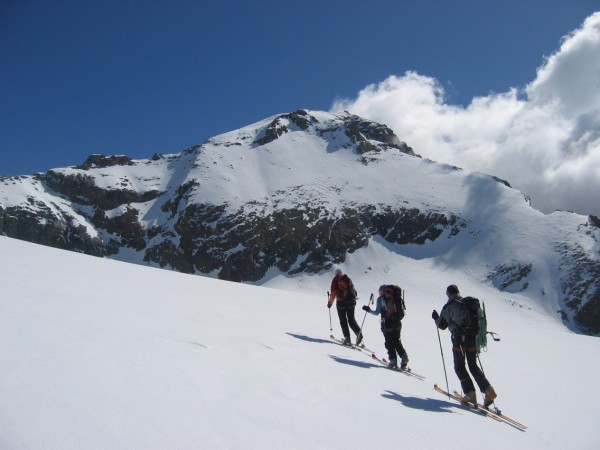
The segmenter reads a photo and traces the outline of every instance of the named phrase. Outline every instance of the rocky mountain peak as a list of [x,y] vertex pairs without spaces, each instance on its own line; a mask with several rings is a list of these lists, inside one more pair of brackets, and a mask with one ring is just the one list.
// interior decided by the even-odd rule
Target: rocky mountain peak
[[422,159],[388,127],[345,112],[338,114],[299,109],[217,136],[181,152],[134,161],[126,156],[92,155],[80,165],[28,176],[0,178],[0,232],[15,238],[99,256],[235,281],[260,282],[275,273],[293,277],[321,273],[375,244],[389,246],[391,258],[434,258],[440,264],[461,268],[504,291],[528,293],[572,328],[600,334],[600,260],[597,249],[600,236],[598,220],[564,212],[545,216],[531,208],[526,197],[504,181],[489,175],[468,173],[457,168]]

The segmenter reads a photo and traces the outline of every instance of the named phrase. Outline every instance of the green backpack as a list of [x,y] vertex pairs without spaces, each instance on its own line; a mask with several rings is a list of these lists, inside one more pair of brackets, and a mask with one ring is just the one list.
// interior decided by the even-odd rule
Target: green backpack
[[486,351],[487,347],[487,319],[484,304],[474,297],[463,297],[459,303],[462,303],[466,308],[468,313],[466,322],[462,327],[466,334],[476,336],[476,346],[478,355],[482,351]]

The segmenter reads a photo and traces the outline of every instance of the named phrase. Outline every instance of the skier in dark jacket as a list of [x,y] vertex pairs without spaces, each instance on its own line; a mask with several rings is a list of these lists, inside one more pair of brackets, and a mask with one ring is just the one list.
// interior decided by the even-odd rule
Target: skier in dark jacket
[[398,361],[397,357],[400,357],[401,361],[400,369],[404,370],[407,366],[409,361],[408,356],[401,342],[401,334],[402,324],[399,313],[391,310],[395,306],[392,306],[393,299],[391,291],[385,288],[388,286],[382,285],[379,289],[375,310],[372,310],[368,305],[364,305],[362,309],[374,315],[381,315],[380,324],[381,322],[381,330],[384,336],[385,342],[385,347],[388,353],[389,360],[388,367],[394,369],[398,368]]
[[343,341],[345,345],[351,345],[350,334],[350,327],[357,336],[356,343],[357,346],[362,342],[363,338],[360,327],[356,321],[355,314],[356,299],[357,297],[352,280],[339,269],[336,269],[334,278],[331,283],[331,289],[327,307],[330,308],[336,300],[336,307],[340,323],[344,337]]
[[446,293],[448,300],[439,314],[435,309],[431,314],[439,329],[448,329],[453,334],[451,338],[453,346],[454,366],[455,372],[460,381],[464,395],[460,403],[477,403],[474,384],[466,368],[465,360],[472,375],[484,396],[484,406],[488,407],[497,396],[493,388],[477,364],[476,332],[471,332],[465,325],[469,314],[465,305],[461,302],[462,298],[456,285],[451,285],[447,287]]

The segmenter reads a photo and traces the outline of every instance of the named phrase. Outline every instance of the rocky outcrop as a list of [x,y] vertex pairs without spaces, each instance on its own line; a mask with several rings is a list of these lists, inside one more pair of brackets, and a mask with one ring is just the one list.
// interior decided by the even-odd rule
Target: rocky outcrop
[[[390,148],[394,148],[413,156],[419,156],[404,142],[400,141],[389,127],[352,115],[348,115],[342,124],[337,124],[332,128],[327,126],[319,129],[322,136],[329,132],[336,131],[342,128],[346,136],[350,138],[351,142],[357,145],[357,149],[360,154]],[[310,126],[320,123],[317,119],[304,110],[298,110],[291,113],[281,115],[272,120],[266,128],[260,132],[254,142],[255,145],[264,145],[272,142],[290,131],[290,126],[294,125],[304,131]]]
[[79,166],[76,166],[76,168],[87,170],[94,168],[103,168],[110,167],[118,165],[124,166],[125,165],[133,165],[133,161],[128,157],[123,155],[117,156],[106,156],[99,154],[95,154],[89,156],[84,163]]
[[[598,284],[600,277],[600,259],[591,257],[589,252],[578,246],[564,244],[561,249],[561,265],[566,273],[563,275],[564,297],[564,302],[570,311],[574,311],[574,321],[585,331],[591,334],[600,335],[600,288]],[[600,227],[600,223],[595,216],[589,216],[587,226],[589,235],[593,235]]]
[[311,116],[305,110],[298,110],[291,113],[279,116],[272,121],[259,135],[253,143],[257,145],[264,145],[273,141],[289,131],[289,127],[288,126],[290,123],[295,125],[302,130],[306,130],[311,123],[318,123],[317,119]]
[[124,188],[120,189],[116,187],[109,189],[99,187],[95,184],[95,180],[92,176],[79,173],[65,174],[53,171],[50,171],[44,174],[38,174],[37,177],[51,189],[61,194],[75,204],[92,205],[102,209],[109,210],[121,205],[128,204],[134,202],[144,202],[154,199],[161,194],[157,191],[150,191],[140,193],[130,188]]
[[322,209],[302,206],[297,209],[282,209],[267,215],[246,213],[243,209],[227,215],[224,207],[205,205],[190,205],[180,215],[175,228],[180,241],[178,246],[171,241],[167,244],[161,242],[147,249],[143,259],[184,272],[218,273],[219,278],[235,281],[259,281],[273,267],[291,275],[304,272],[317,273],[345,260],[348,254],[366,246],[372,236],[380,235],[390,243],[401,244],[413,243],[420,244],[437,239],[446,229],[459,230],[462,222],[459,218],[409,209],[394,210],[388,207],[378,209],[372,206],[346,207],[338,217],[331,217]]
[[0,206],[0,232],[7,236],[43,245],[80,252],[95,256],[106,256],[105,244],[98,238],[92,238],[88,233],[86,227],[73,221],[71,217],[64,215],[58,215],[43,203],[31,198],[31,204],[35,209],[20,207],[11,207],[4,209]]
[[600,335],[600,289],[595,289],[595,290],[589,299],[576,313],[574,319],[582,328],[586,332],[593,335]]
[[357,143],[358,152],[362,154],[372,151],[378,151],[384,148],[395,148],[403,152],[412,156],[417,156],[411,148],[407,146],[404,142],[400,141],[393,131],[386,126],[373,122],[364,120],[357,116],[352,116],[351,120],[348,121],[345,132],[346,135],[351,138],[352,142]]

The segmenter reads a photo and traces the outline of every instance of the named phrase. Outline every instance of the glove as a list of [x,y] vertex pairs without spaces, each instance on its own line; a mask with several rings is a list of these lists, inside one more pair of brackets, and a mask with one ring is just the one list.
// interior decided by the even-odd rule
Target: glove
[[435,310],[434,309],[431,316],[432,318],[433,319],[437,321],[439,317],[439,315],[437,311]]
[[371,308],[367,305],[363,305],[362,308],[362,310],[369,312],[371,312]]
[[328,307],[330,309],[332,305],[332,303],[331,305],[328,301],[327,305],[327,309]]

